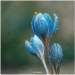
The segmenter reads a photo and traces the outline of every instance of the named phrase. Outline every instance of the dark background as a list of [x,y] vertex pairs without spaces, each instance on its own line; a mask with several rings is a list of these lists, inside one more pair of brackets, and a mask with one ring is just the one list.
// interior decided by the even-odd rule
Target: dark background
[[[29,40],[31,36],[35,35],[34,34],[31,28],[31,21],[35,11],[39,12],[40,13],[46,13],[50,14],[53,20],[54,20],[53,13],[56,13],[58,15],[59,19],[59,23],[60,25],[58,31],[54,34],[53,35],[50,40],[50,47],[51,47],[53,43],[59,43],[62,47],[64,55],[63,61],[61,66],[61,70],[60,73],[65,74],[73,74],[74,72],[74,2],[72,1],[1,1],[1,72],[5,74],[6,73],[14,74],[14,73],[18,74],[22,74],[27,73],[33,74],[33,72],[40,72],[45,73],[44,66],[43,68],[42,62],[35,57],[31,55],[26,51],[25,44],[25,40]],[[48,67],[48,62],[46,52],[45,53],[45,59]]]

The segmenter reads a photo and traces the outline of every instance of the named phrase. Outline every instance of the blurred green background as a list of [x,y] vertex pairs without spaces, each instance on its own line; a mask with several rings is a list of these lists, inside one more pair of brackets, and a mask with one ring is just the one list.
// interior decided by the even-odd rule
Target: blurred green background
[[[62,46],[64,55],[63,61],[61,66],[61,70],[60,73],[65,74],[73,74],[74,72],[74,2],[72,1],[1,1],[1,72],[5,74],[5,73],[8,74],[8,73],[13,74],[29,74],[27,73],[33,74],[35,72],[43,72],[41,73],[45,74],[45,71],[43,66],[40,60],[33,56],[28,53],[25,47],[25,40],[29,40],[31,36],[35,35],[34,34],[31,28],[31,21],[35,11],[39,12],[40,13],[46,13],[50,14],[53,20],[54,20],[53,13],[56,13],[58,15],[60,24],[58,31],[54,34],[53,35],[50,40],[50,47],[51,47],[53,43],[58,43]],[[48,62],[46,52],[45,53],[45,59],[48,67]]]

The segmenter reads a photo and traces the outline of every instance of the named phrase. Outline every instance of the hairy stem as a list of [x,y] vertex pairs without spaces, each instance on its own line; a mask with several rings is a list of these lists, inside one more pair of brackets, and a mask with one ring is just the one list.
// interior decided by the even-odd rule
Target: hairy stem
[[46,71],[47,75],[49,75],[49,73],[45,62],[44,58],[42,58],[42,62]]
[[51,40],[47,39],[46,40],[46,51],[48,55],[48,59],[50,68],[51,74],[53,74],[53,70],[52,65],[50,60],[50,56],[49,47],[49,41]]
[[51,74],[53,74],[53,70],[52,65],[50,59],[50,57],[49,46],[50,39],[48,37],[48,39],[43,37],[43,39],[42,40],[46,49],[47,54],[49,63]]

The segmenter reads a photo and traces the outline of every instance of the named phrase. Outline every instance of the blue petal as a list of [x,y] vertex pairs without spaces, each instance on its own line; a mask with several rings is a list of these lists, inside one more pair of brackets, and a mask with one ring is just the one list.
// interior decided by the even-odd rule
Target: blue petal
[[58,18],[56,14],[52,14],[54,15],[54,23],[53,28],[53,32],[54,34],[57,30],[59,26],[59,22]]
[[31,45],[31,44],[28,43],[28,41],[25,41],[25,45],[28,52],[33,55],[36,53],[34,49]]
[[52,60],[52,56],[50,56],[50,60],[52,64],[53,63]]
[[58,44],[57,43],[58,50],[59,60],[61,61],[63,58],[63,52],[62,47]]
[[32,19],[31,26],[34,33],[38,36],[38,34],[35,30],[34,24],[36,16],[36,14]]
[[53,22],[51,16],[48,14],[46,13],[42,15],[44,16],[44,17],[48,23],[49,29],[49,34],[47,35],[51,36],[52,34],[53,26]]
[[40,13],[36,16],[34,24],[35,32],[39,34],[41,36],[45,36],[45,38],[48,32],[48,24],[46,20],[42,14]]
[[36,54],[38,54],[38,50],[35,44],[34,37],[31,37],[30,39],[31,45],[33,48]]
[[44,54],[44,46],[41,40],[35,35],[34,36],[34,42],[37,49],[38,50],[43,54]]

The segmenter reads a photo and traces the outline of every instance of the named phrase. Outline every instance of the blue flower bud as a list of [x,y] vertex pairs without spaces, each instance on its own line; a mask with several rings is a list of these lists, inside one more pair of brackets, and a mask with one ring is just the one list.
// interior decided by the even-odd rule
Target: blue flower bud
[[54,14],[54,23],[52,20],[51,16],[48,14],[47,13],[43,14],[39,13],[40,14],[35,15],[32,19],[31,25],[32,23],[32,29],[35,34],[39,37],[43,37],[47,38],[51,37],[54,32],[56,32],[57,28],[58,30],[58,24],[59,26],[58,22],[59,24],[58,18],[56,14]]
[[[50,60],[52,64],[53,64],[56,71],[58,70],[59,70],[61,64],[62,58],[63,60],[63,51],[60,45],[58,44],[56,44],[54,43],[51,48],[50,53]],[[59,72],[60,71],[58,71],[58,72]]]
[[36,56],[41,59],[43,57],[44,53],[44,46],[41,40],[35,35],[33,36],[35,37],[31,37],[30,40],[31,41],[27,41],[26,39],[25,44],[25,45],[27,49],[27,51],[31,54]]

